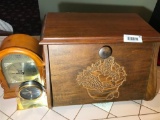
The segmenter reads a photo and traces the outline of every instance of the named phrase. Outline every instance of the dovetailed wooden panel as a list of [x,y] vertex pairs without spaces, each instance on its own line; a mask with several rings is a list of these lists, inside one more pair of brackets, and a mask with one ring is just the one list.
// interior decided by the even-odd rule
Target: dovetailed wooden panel
[[[145,99],[146,90],[149,78],[150,70],[151,65],[154,59],[152,56],[155,48],[153,44],[151,43],[138,44],[134,43],[124,43],[122,44],[83,44],[77,45],[79,44],[73,45],[49,45],[49,53],[50,67],[51,79],[53,99],[53,106],[65,105],[78,104],[90,103],[106,101],[130,100],[139,99]],[[118,98],[114,98],[110,100],[96,100],[90,97],[87,91],[83,86],[78,84],[77,80],[77,75],[85,70],[90,66],[98,61],[103,61],[103,59],[99,57],[98,53],[101,47],[105,45],[109,45],[112,49],[112,57],[114,57],[114,61],[124,68],[127,75],[126,79],[118,89],[119,94]],[[155,79],[152,80],[155,81]]]

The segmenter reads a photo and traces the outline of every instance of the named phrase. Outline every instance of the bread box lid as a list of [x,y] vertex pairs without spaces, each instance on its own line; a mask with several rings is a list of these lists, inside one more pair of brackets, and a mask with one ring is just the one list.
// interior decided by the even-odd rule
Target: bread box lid
[[124,34],[131,35],[138,35],[142,36],[143,43],[144,42],[159,42],[160,40],[160,34],[157,32],[146,22],[138,15],[134,13],[48,13],[45,18],[42,31],[40,44],[72,44],[103,43],[124,43],[123,38]]

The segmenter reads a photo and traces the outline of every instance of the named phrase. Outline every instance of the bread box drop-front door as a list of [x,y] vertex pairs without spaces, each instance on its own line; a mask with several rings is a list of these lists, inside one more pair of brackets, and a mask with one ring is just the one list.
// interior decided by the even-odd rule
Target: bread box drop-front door
[[44,58],[46,66],[46,78],[48,102],[50,107],[54,106],[69,105],[91,103],[109,101],[136,100],[140,99],[149,100],[153,99],[158,89],[157,86],[156,72],[157,58],[159,46],[157,42],[160,42],[160,35],[141,18],[135,14],[122,14],[113,13],[115,14],[106,13],[48,13],[45,18],[40,44],[43,45],[44,54]]

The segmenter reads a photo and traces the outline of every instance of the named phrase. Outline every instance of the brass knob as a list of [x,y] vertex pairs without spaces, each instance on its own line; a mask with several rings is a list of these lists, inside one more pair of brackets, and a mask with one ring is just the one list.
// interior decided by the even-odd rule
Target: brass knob
[[112,51],[112,50],[110,46],[103,46],[99,51],[99,56],[104,59],[109,57],[110,55],[111,57]]

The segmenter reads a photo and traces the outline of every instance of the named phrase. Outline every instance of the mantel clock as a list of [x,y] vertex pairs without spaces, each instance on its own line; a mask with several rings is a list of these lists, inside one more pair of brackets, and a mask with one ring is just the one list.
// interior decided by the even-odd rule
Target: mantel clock
[[[8,36],[4,39],[1,45],[0,52],[0,75],[0,79],[1,85],[4,90],[4,98],[12,98],[17,96],[16,90],[26,82],[30,81],[33,83],[32,81],[35,81],[42,85],[44,85],[45,81],[44,80],[44,63],[42,60],[42,53],[41,46],[39,46],[39,41],[36,39],[28,35],[22,34],[16,34]],[[27,93],[23,92],[22,91],[26,91],[21,89],[21,94],[24,97],[28,96],[27,95]]]

